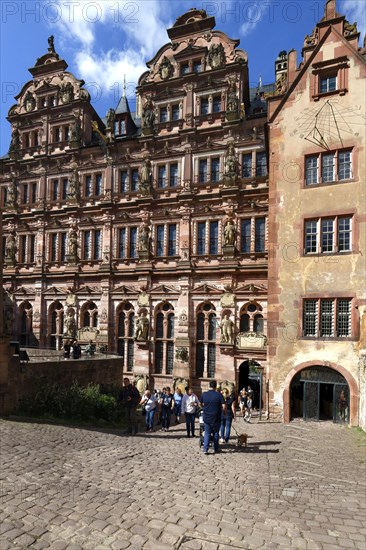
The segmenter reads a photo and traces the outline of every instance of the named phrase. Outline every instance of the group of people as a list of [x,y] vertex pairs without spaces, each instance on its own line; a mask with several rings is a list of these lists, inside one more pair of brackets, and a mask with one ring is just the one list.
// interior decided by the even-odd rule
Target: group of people
[[[79,359],[81,356],[81,346],[75,338],[74,340],[65,340],[63,347],[63,356],[65,360],[70,358],[75,359]],[[96,351],[96,346],[91,339],[88,344],[85,348],[85,354],[89,356],[93,356]]]
[[230,437],[232,424],[236,419],[237,402],[244,420],[250,422],[252,406],[253,391],[250,386],[240,392],[238,399],[225,388],[222,390],[218,388],[215,380],[210,381],[208,391],[203,393],[200,400],[190,387],[186,387],[184,396],[180,388],[176,389],[173,395],[169,386],[160,391],[156,390],[151,392],[148,388],[141,398],[137,388],[125,377],[123,388],[120,393],[118,400],[124,406],[128,432],[135,435],[138,430],[136,411],[138,405],[142,405],[142,413],[145,418],[146,433],[153,432],[155,422],[162,431],[168,431],[171,425],[172,416],[173,414],[177,425],[183,415],[185,419],[187,438],[195,437],[195,420],[200,412],[203,416],[204,429],[203,452],[208,455],[210,440],[213,444],[214,452],[220,452],[218,443],[227,443]]

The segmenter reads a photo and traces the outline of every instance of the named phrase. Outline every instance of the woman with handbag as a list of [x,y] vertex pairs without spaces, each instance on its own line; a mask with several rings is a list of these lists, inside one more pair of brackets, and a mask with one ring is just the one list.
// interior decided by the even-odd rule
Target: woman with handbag
[[146,390],[144,395],[139,403],[144,407],[145,413],[146,433],[153,432],[154,419],[154,415],[156,410],[157,403],[155,395],[151,395],[151,392],[148,390]]

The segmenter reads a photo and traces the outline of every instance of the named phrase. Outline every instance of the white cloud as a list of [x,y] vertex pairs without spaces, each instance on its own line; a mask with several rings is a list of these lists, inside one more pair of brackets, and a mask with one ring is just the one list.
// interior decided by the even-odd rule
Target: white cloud
[[[127,81],[136,85],[139,77],[146,69],[146,63],[162,45],[169,41],[166,30],[169,24],[170,10],[169,3],[156,0],[145,1],[141,0],[127,1],[105,0],[101,1],[79,0],[73,3],[62,0],[57,0],[62,17],[56,24],[61,45],[75,46],[75,62],[79,75],[87,82],[96,82],[105,91],[110,91],[117,82],[121,83],[125,74]],[[122,48],[105,51],[100,43],[96,41],[97,33],[101,35],[112,32],[120,33]]]
[[347,19],[350,23],[357,22],[357,26],[358,30],[361,34],[361,40],[362,42],[366,31],[366,3],[362,0],[343,0],[340,6],[337,10],[340,13],[345,15]]
[[242,6],[241,16],[244,20],[244,23],[241,25],[240,30],[241,35],[244,37],[252,33],[264,17],[269,7],[272,0],[268,0],[267,2],[251,2],[247,4]]

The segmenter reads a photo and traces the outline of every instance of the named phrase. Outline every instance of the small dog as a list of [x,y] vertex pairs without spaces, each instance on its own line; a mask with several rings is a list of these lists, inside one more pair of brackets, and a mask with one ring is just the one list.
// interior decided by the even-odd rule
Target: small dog
[[238,434],[237,437],[237,441],[236,446],[240,447],[242,446],[247,447],[248,434],[244,433],[242,434]]

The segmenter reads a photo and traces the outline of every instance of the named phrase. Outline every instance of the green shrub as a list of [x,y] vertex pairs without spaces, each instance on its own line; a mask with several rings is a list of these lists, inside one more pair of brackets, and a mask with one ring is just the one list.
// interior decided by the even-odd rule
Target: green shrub
[[70,387],[63,386],[56,382],[51,382],[40,379],[36,381],[36,390],[33,396],[21,400],[17,413],[28,416],[67,419],[76,419],[84,421],[102,420],[109,422],[117,422],[119,415],[119,409],[116,396],[118,395],[117,391],[114,387],[111,395],[109,395],[106,388],[103,388],[103,392],[98,384],[91,383],[86,386],[80,386],[78,382],[74,381]]

